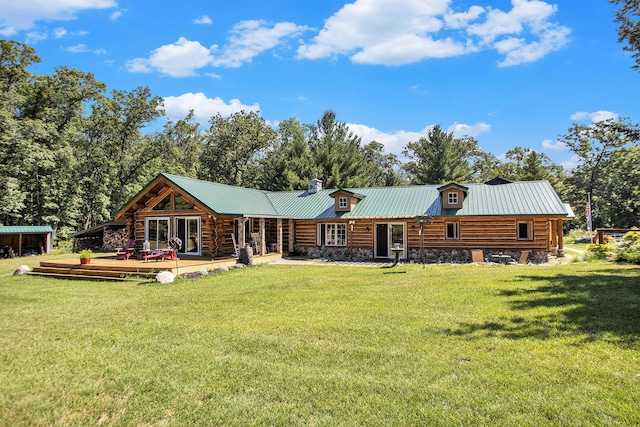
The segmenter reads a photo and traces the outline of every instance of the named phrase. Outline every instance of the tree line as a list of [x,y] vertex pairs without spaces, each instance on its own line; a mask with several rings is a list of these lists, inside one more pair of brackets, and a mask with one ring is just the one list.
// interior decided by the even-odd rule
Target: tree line
[[640,128],[627,119],[599,122],[589,126],[574,124],[560,139],[576,156],[579,166],[567,171],[544,154],[531,149],[517,146],[507,152],[503,159],[480,149],[478,141],[470,137],[458,138],[438,125],[431,127],[425,135],[406,144],[400,157],[385,152],[383,144],[375,141],[366,144],[332,111],[326,111],[316,123],[301,123],[295,118],[284,119],[274,128],[256,111],[241,111],[226,117],[217,114],[204,126],[197,122],[192,112],[182,119],[159,126],[164,115],[163,100],[145,86],[129,90],[110,90],[91,73],[60,66],[48,75],[36,75],[28,69],[41,60],[31,46],[13,40],[0,40],[0,225],[51,225],[61,239],[74,232],[106,222],[153,177],[164,172],[227,184],[267,190],[305,190],[309,178],[315,174],[323,180],[325,188],[485,182],[497,176],[510,180],[548,180],[563,199],[576,208],[575,226],[584,226],[584,209],[587,193],[591,194],[594,226],[628,227],[639,224],[640,204]]

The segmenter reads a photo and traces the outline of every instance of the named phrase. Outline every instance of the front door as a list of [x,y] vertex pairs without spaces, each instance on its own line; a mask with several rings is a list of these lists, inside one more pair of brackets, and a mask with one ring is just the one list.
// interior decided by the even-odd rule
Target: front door
[[176,220],[176,235],[182,242],[182,247],[177,253],[189,255],[199,255],[201,246],[200,237],[200,217],[178,217]]
[[400,258],[405,258],[406,255],[404,250],[405,246],[405,224],[401,223],[394,223],[390,224],[382,223],[378,223],[376,226],[375,248],[376,252],[375,256],[378,258],[394,258],[397,251],[400,250],[399,255]]
[[376,224],[376,252],[375,256],[378,258],[389,258],[389,253],[388,224]]

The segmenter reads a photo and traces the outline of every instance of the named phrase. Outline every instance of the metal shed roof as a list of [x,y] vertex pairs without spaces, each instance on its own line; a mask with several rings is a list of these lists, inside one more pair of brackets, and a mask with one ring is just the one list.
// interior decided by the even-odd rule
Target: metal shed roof
[[49,233],[53,232],[52,226],[0,226],[0,234],[28,234]]

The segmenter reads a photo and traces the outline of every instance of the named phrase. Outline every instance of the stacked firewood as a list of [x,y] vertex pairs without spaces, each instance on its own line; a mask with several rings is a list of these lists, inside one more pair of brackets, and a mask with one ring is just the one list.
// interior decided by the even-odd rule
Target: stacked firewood
[[113,230],[105,229],[103,237],[103,249],[107,251],[111,251],[117,248],[121,248],[126,247],[129,237],[126,229],[121,229]]

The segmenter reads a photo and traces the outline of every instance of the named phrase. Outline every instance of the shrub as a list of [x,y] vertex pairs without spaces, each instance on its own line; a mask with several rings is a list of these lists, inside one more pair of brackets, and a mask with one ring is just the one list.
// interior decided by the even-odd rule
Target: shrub
[[623,236],[622,243],[620,244],[619,251],[616,257],[616,260],[629,263],[640,264],[640,229],[634,228]]
[[597,260],[609,260],[614,258],[617,252],[617,247],[612,243],[608,242],[604,244],[592,244],[587,247],[585,255],[585,259],[588,261]]

